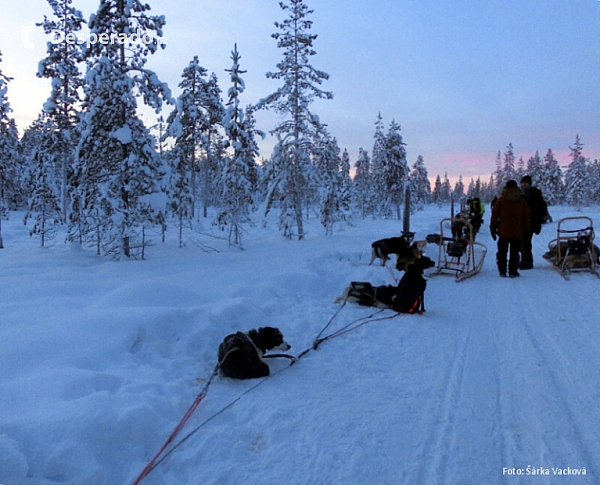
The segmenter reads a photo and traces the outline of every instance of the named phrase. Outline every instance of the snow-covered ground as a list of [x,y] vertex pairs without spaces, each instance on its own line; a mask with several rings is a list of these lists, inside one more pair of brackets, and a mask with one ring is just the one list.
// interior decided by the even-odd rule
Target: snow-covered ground
[[[556,233],[556,222],[544,226],[541,235],[534,238],[535,268],[516,279],[500,279],[495,268],[495,246],[487,231],[489,208],[479,241],[489,246],[482,273],[458,284],[451,275],[429,278],[425,314],[373,321],[352,332],[325,342],[290,368],[286,360],[270,360],[271,370],[280,371],[246,394],[258,381],[240,381],[218,378],[175,442],[195,431],[141,482],[148,485],[205,484],[512,484],[600,484],[600,297],[600,278],[580,273],[565,282],[541,256]],[[216,362],[217,346],[228,333],[267,325],[280,327],[296,356],[308,347],[339,307],[332,302],[351,280],[393,285],[392,275],[379,265],[368,266],[371,241],[400,233],[399,221],[359,221],[327,238],[316,220],[309,221],[307,241],[284,241],[273,223],[249,229],[243,251],[228,248],[226,242],[194,234],[184,249],[177,249],[176,229],[150,249],[147,261],[111,262],[59,242],[43,250],[23,226],[20,213],[3,222],[5,249],[0,250],[0,485],[104,485],[131,484],[164,442],[203,387]],[[417,240],[437,231],[449,209],[433,207],[412,216]],[[337,314],[328,331],[373,313],[371,309],[348,304]],[[577,213],[571,208],[551,207],[554,220]],[[600,228],[600,208],[582,211]],[[429,247],[427,253],[437,259],[437,247]],[[199,242],[216,250],[205,253]]]

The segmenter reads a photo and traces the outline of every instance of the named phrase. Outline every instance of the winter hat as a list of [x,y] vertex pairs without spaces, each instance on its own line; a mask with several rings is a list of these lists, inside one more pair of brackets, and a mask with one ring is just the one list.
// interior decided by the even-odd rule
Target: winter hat
[[526,183],[530,185],[532,184],[532,181],[531,176],[527,175],[523,176],[520,182],[521,183]]
[[506,182],[505,188],[509,188],[513,187],[516,188],[518,187],[516,181],[514,180],[510,180]]

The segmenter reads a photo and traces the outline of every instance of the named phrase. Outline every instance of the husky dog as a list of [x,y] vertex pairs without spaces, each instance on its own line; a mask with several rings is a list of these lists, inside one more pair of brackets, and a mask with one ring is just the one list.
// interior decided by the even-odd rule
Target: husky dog
[[408,252],[414,237],[414,233],[408,233],[399,237],[394,237],[378,240],[372,243],[372,253],[369,265],[371,265],[376,258],[380,258],[382,266],[385,266],[388,260],[390,254],[395,254],[399,257]]
[[[270,375],[269,367],[263,359],[264,354],[270,350],[288,350],[292,347],[285,341],[281,332],[278,328],[270,327],[261,327],[257,329],[253,329],[246,332],[239,332],[227,336],[219,346],[218,351],[219,364],[221,373],[228,377],[239,379],[247,379],[263,377]],[[284,355],[277,355],[288,357]]]

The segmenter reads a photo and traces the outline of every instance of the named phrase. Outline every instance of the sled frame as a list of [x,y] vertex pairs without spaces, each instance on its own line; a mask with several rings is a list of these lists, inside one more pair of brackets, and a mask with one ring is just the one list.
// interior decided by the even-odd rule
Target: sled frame
[[[475,241],[475,233],[470,222],[460,218],[451,217],[440,220],[440,241],[438,251],[437,270],[429,275],[436,276],[442,274],[453,274],[456,282],[463,281],[481,272],[487,251],[487,247],[484,245]],[[457,238],[444,236],[444,223],[450,222],[450,231],[454,222],[458,223],[465,224],[468,230],[468,238]],[[453,256],[448,253],[448,243],[463,243],[465,247],[462,256]]]
[[[592,219],[587,216],[571,216],[560,219],[557,225],[557,237],[548,243],[549,252],[556,248],[555,261],[552,263],[555,270],[567,281],[571,274],[577,272],[589,272],[600,278],[597,268],[596,259],[597,257],[594,246],[594,240],[595,236]],[[569,267],[568,260],[570,248],[568,246],[569,241],[576,241],[580,236],[588,237],[587,255],[589,262],[589,266],[577,267]],[[581,221],[581,229],[567,229],[564,227],[568,225],[573,221]],[[562,243],[566,246],[566,250],[563,250]]]

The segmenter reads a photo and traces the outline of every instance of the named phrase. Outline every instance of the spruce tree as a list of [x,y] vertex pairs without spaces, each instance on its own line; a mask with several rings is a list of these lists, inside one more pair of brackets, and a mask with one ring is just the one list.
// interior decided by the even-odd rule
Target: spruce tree
[[441,207],[443,202],[442,189],[442,183],[440,175],[437,175],[434,183],[434,187],[432,193],[432,202],[437,204],[439,208],[440,207]]
[[[0,68],[0,249],[3,248],[2,227],[2,219],[8,212],[9,206],[6,202],[15,199],[19,191],[17,163],[18,155],[18,134],[15,122],[10,116],[12,110],[8,101],[7,93],[8,85],[12,78],[4,75]],[[0,64],[2,60],[2,55],[0,51]]]
[[51,93],[44,106],[44,111],[53,119],[56,126],[55,145],[49,148],[57,153],[55,158],[50,152],[46,155],[60,160],[60,197],[61,213],[63,218],[67,218],[69,203],[69,193],[73,184],[69,179],[70,174],[75,155],[75,150],[78,140],[76,125],[78,121],[80,100],[80,90],[84,83],[78,66],[83,61],[81,46],[73,42],[66,42],[70,38],[77,36],[85,22],[80,11],[71,6],[73,0],[47,0],[53,11],[55,19],[48,19],[45,15],[43,22],[39,24],[47,35],[60,35],[59,42],[52,41],[47,43],[47,56],[39,64],[37,77],[51,79]]
[[57,226],[61,222],[60,191],[61,183],[55,179],[61,176],[61,172],[56,170],[58,164],[56,158],[58,154],[54,148],[62,139],[59,132],[52,119],[41,119],[40,130],[38,134],[39,143],[34,148],[27,163],[29,172],[28,181],[29,193],[28,210],[24,219],[25,224],[31,217],[35,220],[29,235],[39,235],[42,248],[57,235]]
[[97,13],[91,16],[89,22],[90,34],[100,38],[108,33],[119,33],[112,43],[91,42],[84,52],[87,65],[85,95],[80,125],[81,138],[77,147],[76,176],[77,191],[71,216],[70,240],[80,239],[95,245],[98,252],[118,258],[135,256],[135,240],[147,225],[156,223],[161,219],[162,199],[154,196],[161,192],[160,183],[165,173],[160,159],[156,154],[154,140],[138,115],[137,99],[141,98],[146,105],[160,112],[164,102],[172,100],[170,91],[146,65],[148,55],[154,54],[160,46],[157,40],[161,36],[165,17],[149,15],[150,6],[137,0],[101,0]]
[[412,168],[413,169],[410,175],[411,191],[411,205],[413,209],[417,211],[423,209],[425,205],[429,203],[431,199],[431,186],[428,175],[423,156],[419,155]]
[[[288,16],[284,21],[274,23],[279,31],[271,35],[277,42],[278,48],[283,49],[283,59],[277,65],[277,71],[266,73],[267,78],[283,81],[281,87],[258,103],[259,108],[271,109],[287,118],[271,131],[278,139],[276,150],[274,154],[268,197],[278,194],[280,200],[280,216],[279,225],[288,239],[293,236],[295,226],[297,239],[304,239],[303,214],[303,207],[306,203],[309,180],[313,174],[312,159],[315,138],[320,138],[323,128],[318,118],[308,108],[315,98],[324,99],[332,99],[332,93],[322,90],[319,85],[329,78],[328,74],[313,67],[310,63],[310,58],[316,54],[312,44],[318,36],[310,33],[313,22],[307,18],[314,12],[305,5],[303,0],[288,0],[278,4]],[[267,208],[271,208],[275,200],[267,199]]]
[[456,182],[453,193],[454,191],[455,200],[462,200],[465,194],[465,189],[463,179],[461,174]]
[[[183,198],[171,202],[177,205],[176,213],[179,218],[181,224],[184,218],[192,218],[195,213],[195,202],[198,189],[198,175],[200,171],[200,156],[208,134],[208,129],[210,122],[207,110],[207,95],[208,87],[207,70],[199,64],[198,56],[194,56],[192,60],[182,73],[182,80],[179,85],[182,91],[177,99],[176,107],[167,118],[166,134],[174,137],[178,155],[170,159],[176,164],[175,171],[182,177],[189,178],[189,189],[181,187],[181,190],[177,190],[173,193]],[[186,205],[191,194],[191,206]],[[189,194],[181,191],[189,191]]]
[[387,196],[386,177],[387,163],[386,140],[384,130],[384,126],[381,113],[378,113],[375,124],[374,143],[372,152],[371,165],[372,197],[372,203],[374,211],[377,215],[386,217],[390,215],[385,213],[385,201]]
[[543,167],[542,166],[542,161],[538,151],[536,150],[534,156],[530,157],[527,163],[526,168],[523,175],[527,174],[531,176],[532,178],[533,185],[539,186],[539,183],[541,179]]
[[[386,205],[389,206],[389,210],[395,209],[396,214],[396,218],[400,220],[402,216],[401,206],[404,202],[405,183],[408,179],[409,171],[407,164],[406,155],[405,144],[400,133],[400,125],[392,120],[386,138],[386,157],[387,161],[384,180],[386,193]],[[387,207],[384,207],[384,213],[388,212]]]
[[366,151],[361,147],[359,150],[359,155],[357,160],[354,165],[355,169],[355,175],[352,183],[354,204],[363,219],[368,215],[372,213],[372,190],[370,158],[367,151]]
[[570,147],[572,160],[565,173],[565,194],[567,203],[576,207],[579,212],[582,206],[588,203],[591,195],[591,190],[588,167],[588,161],[582,154],[583,145],[580,140],[579,135],[576,135],[576,139],[574,145]]
[[241,245],[242,231],[242,225],[250,221],[250,212],[255,208],[255,197],[257,190],[257,169],[256,158],[259,152],[255,139],[254,124],[251,111],[247,115],[240,105],[240,95],[245,91],[245,84],[241,76],[247,71],[240,70],[240,56],[236,45],[231,55],[233,66],[228,70],[232,84],[228,91],[229,100],[223,123],[228,143],[232,150],[231,155],[226,158],[220,183],[222,193],[221,198],[221,206],[217,221],[222,230],[229,226],[229,242],[237,245]]
[[542,192],[547,202],[552,205],[561,203],[564,199],[564,195],[563,172],[558,162],[555,158],[552,150],[548,149],[543,161],[541,172],[537,185]]
[[341,220],[346,221],[350,221],[352,218],[352,182],[350,174],[350,157],[347,149],[344,149],[341,159],[341,163],[339,173],[340,183],[339,206],[339,215]]

